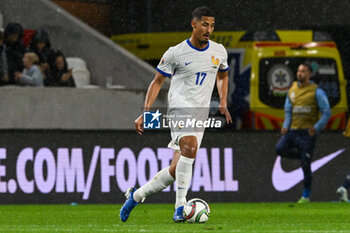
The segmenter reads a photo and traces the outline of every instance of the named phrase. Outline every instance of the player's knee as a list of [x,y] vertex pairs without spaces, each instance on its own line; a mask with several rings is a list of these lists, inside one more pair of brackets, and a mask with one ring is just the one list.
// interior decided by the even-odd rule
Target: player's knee
[[281,150],[279,146],[277,145],[276,144],[275,151],[277,155],[280,155],[281,154]]
[[194,136],[186,136],[180,139],[180,143],[181,155],[192,158],[195,158],[198,146],[197,142],[197,138]]
[[171,163],[169,168],[169,172],[172,177],[175,178],[176,178],[175,173],[176,175],[177,160],[176,163],[174,162]]
[[179,159],[181,155],[181,152],[177,150],[175,152],[169,168],[169,172],[172,177],[175,178],[176,178],[175,175],[176,167]]
[[278,156],[279,155],[284,156],[284,150],[283,146],[279,143],[278,143],[275,148],[275,150]]
[[175,178],[176,178],[176,174],[175,176],[176,172],[175,174],[176,170],[176,164],[171,164],[169,168],[169,172],[172,177]]

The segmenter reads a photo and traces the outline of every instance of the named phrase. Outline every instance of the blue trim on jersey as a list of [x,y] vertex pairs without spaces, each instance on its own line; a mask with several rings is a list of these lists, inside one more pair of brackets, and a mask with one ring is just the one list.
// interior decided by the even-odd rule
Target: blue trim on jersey
[[171,77],[171,74],[165,72],[161,70],[157,67],[156,70],[163,75],[167,77]]
[[318,103],[319,111],[321,112],[321,116],[320,118],[314,126],[314,127],[317,131],[321,131],[327,123],[329,119],[331,116],[331,111],[327,96],[325,92],[321,88],[317,88],[315,93],[317,102]]
[[201,49],[197,48],[191,44],[190,39],[187,39],[186,41],[189,46],[194,49],[198,51],[204,51],[208,49],[209,47],[209,40],[207,46],[205,48]]
[[229,68],[228,66],[226,69],[219,69],[219,72],[224,72],[230,69]]

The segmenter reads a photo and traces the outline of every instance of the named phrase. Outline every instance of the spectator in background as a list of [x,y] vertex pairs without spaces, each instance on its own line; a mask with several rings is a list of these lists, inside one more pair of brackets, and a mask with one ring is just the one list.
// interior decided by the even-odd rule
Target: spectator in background
[[33,52],[36,53],[39,58],[39,61],[44,71],[47,67],[47,62],[50,52],[52,52],[51,47],[51,43],[47,32],[43,29],[39,29],[37,30],[36,30],[31,40],[29,47],[29,52]]
[[15,72],[15,78],[18,83],[18,84],[26,86],[43,86],[43,81],[44,77],[42,73],[41,69],[39,65],[39,58],[36,54],[31,52],[26,52],[23,58],[23,64],[25,68],[24,69],[22,73],[18,72]]
[[0,31],[0,85],[8,83],[9,80],[8,75],[8,68],[6,54],[6,47],[4,43],[4,35],[2,31]]
[[25,48],[22,42],[23,33],[23,29],[21,25],[18,23],[11,22],[6,25],[4,32],[4,40],[6,48],[6,52],[8,67],[8,72],[9,80],[7,84],[14,84],[15,82],[15,72],[19,72],[23,70],[23,66],[22,59],[25,52]]
[[60,86],[71,87],[75,87],[75,83],[72,74],[72,69],[68,69],[67,63],[65,58],[63,54],[60,50],[56,50],[51,53],[50,54],[48,58],[48,63],[49,67],[46,71],[45,73],[46,75],[46,79],[44,80],[45,86]]

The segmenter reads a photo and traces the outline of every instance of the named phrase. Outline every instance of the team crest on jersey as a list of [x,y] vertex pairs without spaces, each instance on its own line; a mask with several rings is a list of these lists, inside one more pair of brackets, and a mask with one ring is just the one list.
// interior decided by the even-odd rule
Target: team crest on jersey
[[295,100],[295,92],[293,92],[290,94],[290,98],[291,102],[294,102]]
[[217,68],[220,62],[219,58],[215,58],[215,56],[212,56],[211,59],[211,61],[213,64],[214,65],[213,68]]
[[163,65],[165,61],[163,57],[160,62],[160,65]]

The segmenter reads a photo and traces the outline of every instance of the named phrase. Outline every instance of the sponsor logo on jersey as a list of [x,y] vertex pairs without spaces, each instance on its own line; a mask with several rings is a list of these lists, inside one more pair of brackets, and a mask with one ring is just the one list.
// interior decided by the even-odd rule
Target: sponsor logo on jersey
[[292,113],[297,113],[301,114],[306,113],[310,113],[311,111],[311,107],[309,106],[295,106],[292,111],[294,112]]

